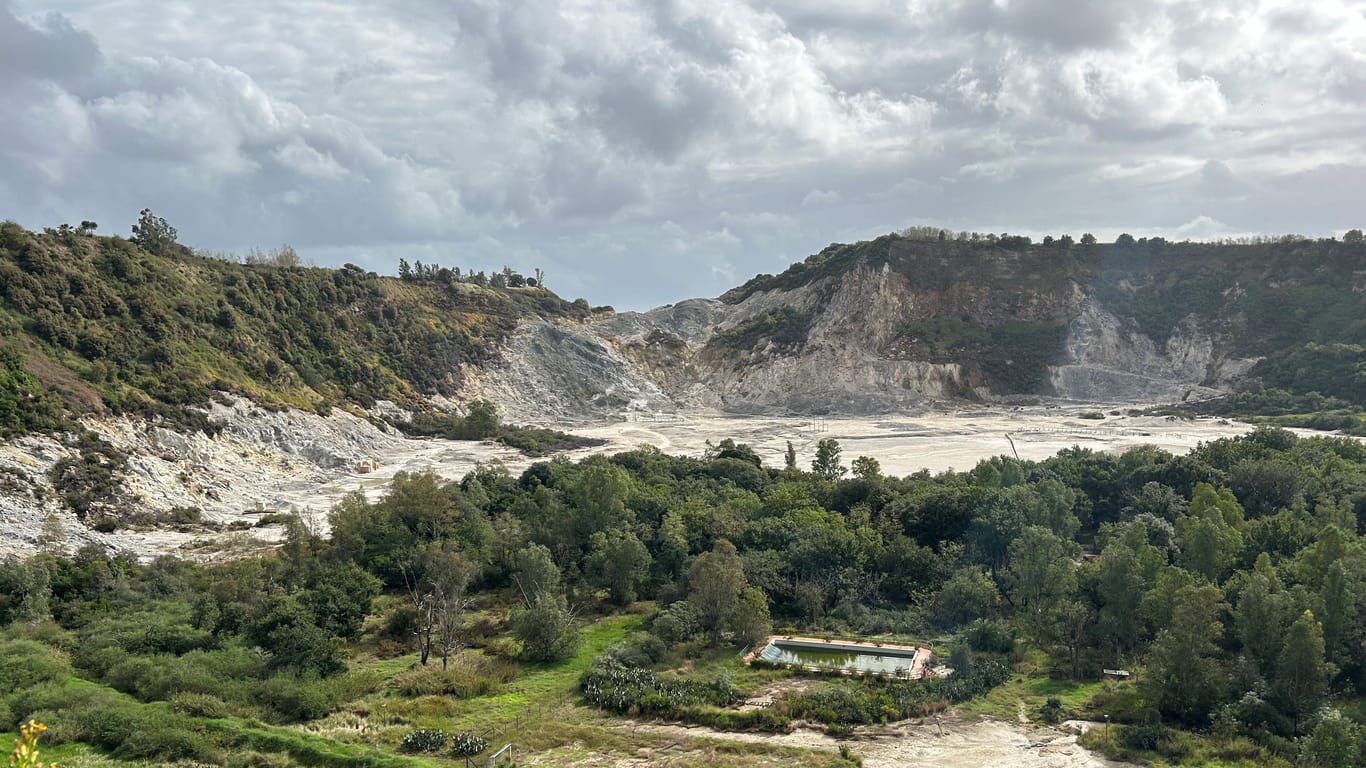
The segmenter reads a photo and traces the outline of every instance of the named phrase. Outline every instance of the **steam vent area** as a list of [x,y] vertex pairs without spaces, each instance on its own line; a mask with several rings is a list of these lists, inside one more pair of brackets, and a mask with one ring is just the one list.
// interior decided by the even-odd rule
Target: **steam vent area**
[[772,664],[817,671],[840,672],[848,674],[871,673],[913,679],[922,677],[931,653],[929,649],[906,645],[886,644],[847,640],[811,638],[773,635],[746,656],[746,664],[757,660]]

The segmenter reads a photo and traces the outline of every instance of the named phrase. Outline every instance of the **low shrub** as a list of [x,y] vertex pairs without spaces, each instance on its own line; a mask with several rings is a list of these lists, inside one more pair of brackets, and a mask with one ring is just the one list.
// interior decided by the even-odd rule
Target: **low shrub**
[[519,658],[522,652],[522,644],[514,638],[505,636],[492,638],[485,644],[484,652],[489,655],[500,659],[513,660]]
[[437,665],[419,666],[399,675],[394,682],[395,690],[402,695],[410,698],[427,695],[442,695],[460,698],[471,698],[492,694],[503,684],[515,678],[518,667],[506,660],[489,658],[482,655],[463,655],[458,657],[444,670]]
[[1040,708],[1038,715],[1040,720],[1046,723],[1053,724],[1060,722],[1063,718],[1063,707],[1060,699],[1055,697],[1049,697]]
[[1010,654],[1014,648],[1015,639],[1013,631],[1008,624],[1002,621],[979,619],[971,623],[963,633],[963,638],[972,650],[982,652],[1002,654]]
[[166,761],[192,761],[208,763],[222,763],[221,759],[211,741],[202,734],[178,725],[166,724],[156,721],[143,722],[141,727],[130,731],[114,752],[117,757]]
[[61,653],[32,640],[14,640],[0,644],[0,691],[11,692],[43,683],[61,680],[70,674],[71,668]]
[[718,730],[784,733],[792,730],[792,719],[782,711],[772,708],[762,708],[743,710],[725,709],[715,706],[683,706],[670,715],[680,720]]
[[862,758],[853,752],[851,748],[846,744],[839,744],[839,754],[842,759],[852,764],[857,768],[861,768],[863,764]]
[[177,694],[171,698],[172,707],[177,713],[198,717],[219,718],[231,714],[229,706],[219,698],[210,694],[185,692]]
[[585,701],[600,708],[620,713],[676,716],[683,708],[707,705],[723,707],[733,704],[741,698],[741,692],[723,678],[705,682],[682,678],[661,678],[650,669],[626,665],[614,656],[606,655],[594,663],[580,678],[580,690]]
[[1145,751],[1157,751],[1172,735],[1172,730],[1156,719],[1120,727],[1119,738],[1121,744],[1130,749]]
[[277,715],[276,720],[288,723],[315,720],[328,714],[332,707],[332,702],[317,680],[298,678],[288,675],[279,675],[262,682],[251,694],[254,702]]

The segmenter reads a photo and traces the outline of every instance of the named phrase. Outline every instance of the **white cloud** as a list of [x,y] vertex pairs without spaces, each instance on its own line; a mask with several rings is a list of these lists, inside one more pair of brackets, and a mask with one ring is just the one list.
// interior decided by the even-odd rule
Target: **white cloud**
[[515,259],[542,260],[562,290],[582,291],[593,301],[633,307],[725,290],[724,281],[802,257],[829,242],[931,220],[948,227],[981,230],[1178,232],[1199,230],[1325,233],[1360,225],[1351,202],[1366,191],[1366,16],[1356,0],[1139,0],[861,0],[833,5],[813,0],[677,0],[609,3],[586,0],[329,2],[147,3],[136,0],[0,0],[0,94],[9,109],[0,127],[0,213],[34,227],[95,217],[121,232],[145,204],[174,222],[186,240],[216,250],[291,241],[307,257],[391,270],[398,256],[494,269]]
[[842,201],[842,196],[838,190],[834,190],[812,189],[801,199],[801,207],[820,207],[837,204]]

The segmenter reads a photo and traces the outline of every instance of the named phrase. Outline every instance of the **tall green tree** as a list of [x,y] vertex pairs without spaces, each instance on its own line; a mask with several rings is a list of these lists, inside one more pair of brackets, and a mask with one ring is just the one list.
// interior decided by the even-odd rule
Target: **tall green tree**
[[839,463],[841,451],[838,441],[828,438],[820,440],[817,444],[815,457],[812,463],[812,471],[819,477],[828,481],[837,481],[849,470]]
[[1167,559],[1165,553],[1148,543],[1146,529],[1141,523],[1130,523],[1106,543],[1097,562],[1098,629],[1100,636],[1112,643],[1116,653],[1122,656],[1136,648],[1143,637],[1143,625],[1140,607],[1145,594],[1151,589],[1159,571]]
[[1035,645],[1041,647],[1050,640],[1057,627],[1058,609],[1076,590],[1075,566],[1064,550],[1063,543],[1045,527],[1031,526],[1010,545],[1008,561],[1004,574],[1008,595],[1014,606],[1016,615],[1034,640]]
[[728,620],[729,627],[736,637],[748,645],[753,645],[769,635],[772,630],[768,600],[763,591],[757,587],[745,586]]
[[581,634],[562,588],[560,571],[554,562],[548,549],[538,544],[530,544],[514,556],[514,581],[522,597],[523,605],[512,612],[510,620],[514,635],[522,643],[522,657],[534,661],[552,661],[564,659],[573,654],[581,642]]
[[573,655],[581,643],[581,633],[575,623],[575,618],[562,594],[547,594],[535,599],[528,605],[513,612],[510,620],[514,635],[522,645],[522,657],[532,661],[545,662],[562,660]]
[[1322,628],[1311,612],[1306,610],[1289,628],[1278,662],[1273,688],[1280,709],[1293,720],[1296,734],[1302,733],[1312,714],[1321,704],[1326,694],[1329,667],[1326,661]]
[[1190,507],[1190,514],[1177,520],[1176,527],[1181,563],[1187,569],[1202,576],[1213,584],[1222,583],[1242,545],[1241,525],[1243,520],[1242,510],[1228,488],[1215,491],[1212,486],[1202,483],[1196,486]]
[[1221,616],[1228,607],[1222,600],[1222,593],[1213,586],[1188,586],[1178,591],[1171,626],[1160,633],[1148,652],[1145,684],[1149,697],[1163,713],[1192,725],[1205,725],[1214,711],[1224,701],[1227,675],[1218,659],[1224,628]]
[[708,632],[713,643],[719,642],[740,602],[742,592],[747,585],[741,559],[734,545],[726,539],[719,539],[711,550],[698,556],[690,569],[688,602],[697,611],[703,630]]
[[995,582],[985,570],[978,566],[968,566],[955,571],[936,594],[931,603],[931,615],[935,623],[946,628],[955,628],[975,619],[990,617],[994,615],[1000,602],[1000,595]]
[[1338,560],[1330,564],[1324,576],[1320,595],[1322,607],[1322,625],[1325,648],[1329,659],[1350,658],[1350,653],[1346,652],[1347,644],[1357,633],[1358,618],[1357,583],[1349,574],[1342,561]]
[[515,553],[513,560],[513,582],[517,587],[525,604],[530,605],[542,596],[556,593],[561,590],[561,573],[547,548],[538,544],[531,544]]
[[1282,585],[1271,566],[1266,554],[1262,552],[1239,597],[1235,613],[1236,634],[1247,655],[1257,666],[1263,675],[1270,676],[1283,646],[1287,620],[1287,603]]
[[585,560],[584,571],[595,586],[608,589],[612,601],[619,605],[628,605],[635,601],[639,590],[648,580],[651,558],[647,549],[631,531],[614,530],[609,532],[595,532],[590,538],[590,551]]
[[167,255],[173,246],[177,245],[177,230],[173,227],[163,218],[155,215],[150,209],[144,208],[140,212],[138,221],[132,226],[132,235],[131,240],[145,250],[158,255]]

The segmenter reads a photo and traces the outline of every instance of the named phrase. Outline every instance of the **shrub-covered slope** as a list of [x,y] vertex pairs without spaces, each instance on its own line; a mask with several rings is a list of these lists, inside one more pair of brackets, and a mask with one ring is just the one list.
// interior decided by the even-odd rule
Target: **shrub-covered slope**
[[102,412],[159,413],[183,422],[187,417],[179,405],[206,404],[213,390],[233,391],[264,405],[323,410],[343,403],[371,404],[377,399],[409,401],[423,394],[452,393],[460,383],[462,365],[484,363],[524,316],[583,317],[588,305],[565,302],[544,288],[495,288],[440,269],[404,279],[381,277],[351,265],[338,269],[242,264],[195,256],[175,244],[150,253],[127,240],[70,232],[36,234],[6,222],[0,226],[0,432],[48,431],[62,425],[65,413]]

